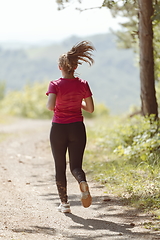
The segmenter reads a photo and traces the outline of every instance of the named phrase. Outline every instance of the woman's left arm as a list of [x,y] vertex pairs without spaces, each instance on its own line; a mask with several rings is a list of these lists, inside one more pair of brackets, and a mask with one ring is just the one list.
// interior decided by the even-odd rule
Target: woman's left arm
[[86,98],[82,101],[81,108],[86,111],[90,113],[92,113],[94,110],[94,104],[92,96],[87,98]]
[[48,98],[47,107],[50,111],[54,111],[55,106],[56,102],[56,94],[52,93],[49,93]]

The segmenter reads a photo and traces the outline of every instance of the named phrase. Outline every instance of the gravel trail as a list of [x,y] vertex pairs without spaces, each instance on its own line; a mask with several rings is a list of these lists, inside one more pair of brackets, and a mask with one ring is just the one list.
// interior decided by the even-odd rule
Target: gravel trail
[[90,190],[93,198],[93,203],[90,207],[86,209],[81,206],[80,200],[80,194],[78,184],[67,170],[69,200],[71,207],[72,214],[65,214],[58,212],[56,208],[59,204],[59,200],[54,178],[54,165],[48,140],[51,122],[47,120],[16,119],[10,124],[0,124],[0,134],[7,134],[7,138],[0,142],[0,240],[45,240],[49,239],[60,240],[117,240],[127,240],[131,239],[140,240],[151,240],[160,239],[160,232],[152,232],[142,227],[143,223],[149,221],[151,217],[141,213],[137,213],[136,209],[120,205],[120,200],[113,196],[109,196],[103,192],[107,191],[100,185],[89,179]]

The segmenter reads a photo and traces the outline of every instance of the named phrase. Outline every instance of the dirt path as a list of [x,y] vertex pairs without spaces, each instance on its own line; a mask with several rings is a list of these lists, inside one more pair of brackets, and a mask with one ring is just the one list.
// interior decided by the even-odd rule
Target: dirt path
[[48,239],[73,240],[81,240],[86,239],[95,240],[112,240],[119,239],[123,240],[136,239],[140,240],[145,239],[149,240],[160,239],[160,233],[156,232],[150,232],[141,226],[142,223],[149,220],[149,217],[142,214],[137,214],[135,210],[121,205],[117,198],[111,197],[111,201],[103,201],[109,197],[104,194],[104,189],[100,186],[90,180],[91,191],[93,198],[93,203],[91,207],[87,209],[83,208],[79,200],[80,195],[78,185],[68,171],[68,189],[69,199],[71,206],[72,214],[67,214],[59,213],[56,208],[59,203],[57,192],[54,179],[54,166],[50,150],[48,138],[50,127],[50,121],[30,120],[18,120],[9,125],[0,125],[0,134],[5,133],[13,133],[0,144],[0,239],[9,240],[44,240]]

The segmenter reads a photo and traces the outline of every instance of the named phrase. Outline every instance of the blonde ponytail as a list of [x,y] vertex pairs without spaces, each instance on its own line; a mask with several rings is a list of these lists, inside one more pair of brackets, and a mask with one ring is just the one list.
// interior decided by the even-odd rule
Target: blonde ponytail
[[80,64],[82,64],[82,62],[86,62],[90,65],[91,65],[95,62],[94,61],[92,57],[92,51],[95,50],[95,49],[91,43],[87,41],[83,41],[73,46],[72,49],[65,54],[61,55],[59,59],[59,66],[63,68],[66,72],[70,73],[74,72],[75,68]]

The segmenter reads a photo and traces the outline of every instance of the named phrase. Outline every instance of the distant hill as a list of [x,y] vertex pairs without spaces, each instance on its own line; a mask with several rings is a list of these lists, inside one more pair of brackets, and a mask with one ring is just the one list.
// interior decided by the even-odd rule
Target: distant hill
[[[139,69],[134,64],[135,57],[132,50],[117,49],[115,36],[111,34],[99,34],[101,35],[90,36],[85,39],[91,41],[96,49],[94,54],[95,64],[91,67],[84,63],[83,65],[78,68],[77,72],[79,77],[87,80],[90,84],[95,101],[99,103],[103,103],[110,109],[111,113],[116,113],[116,114],[128,111],[129,107],[132,105],[139,105],[140,99]],[[63,42],[36,46],[18,45],[20,46],[14,44],[10,46],[8,45],[0,44],[0,81],[6,81],[7,90],[21,89],[28,83],[32,83],[36,81],[41,82],[45,80],[49,81],[60,77],[61,76],[57,66],[58,56],[70,49],[75,43],[84,39],[73,36]]]

